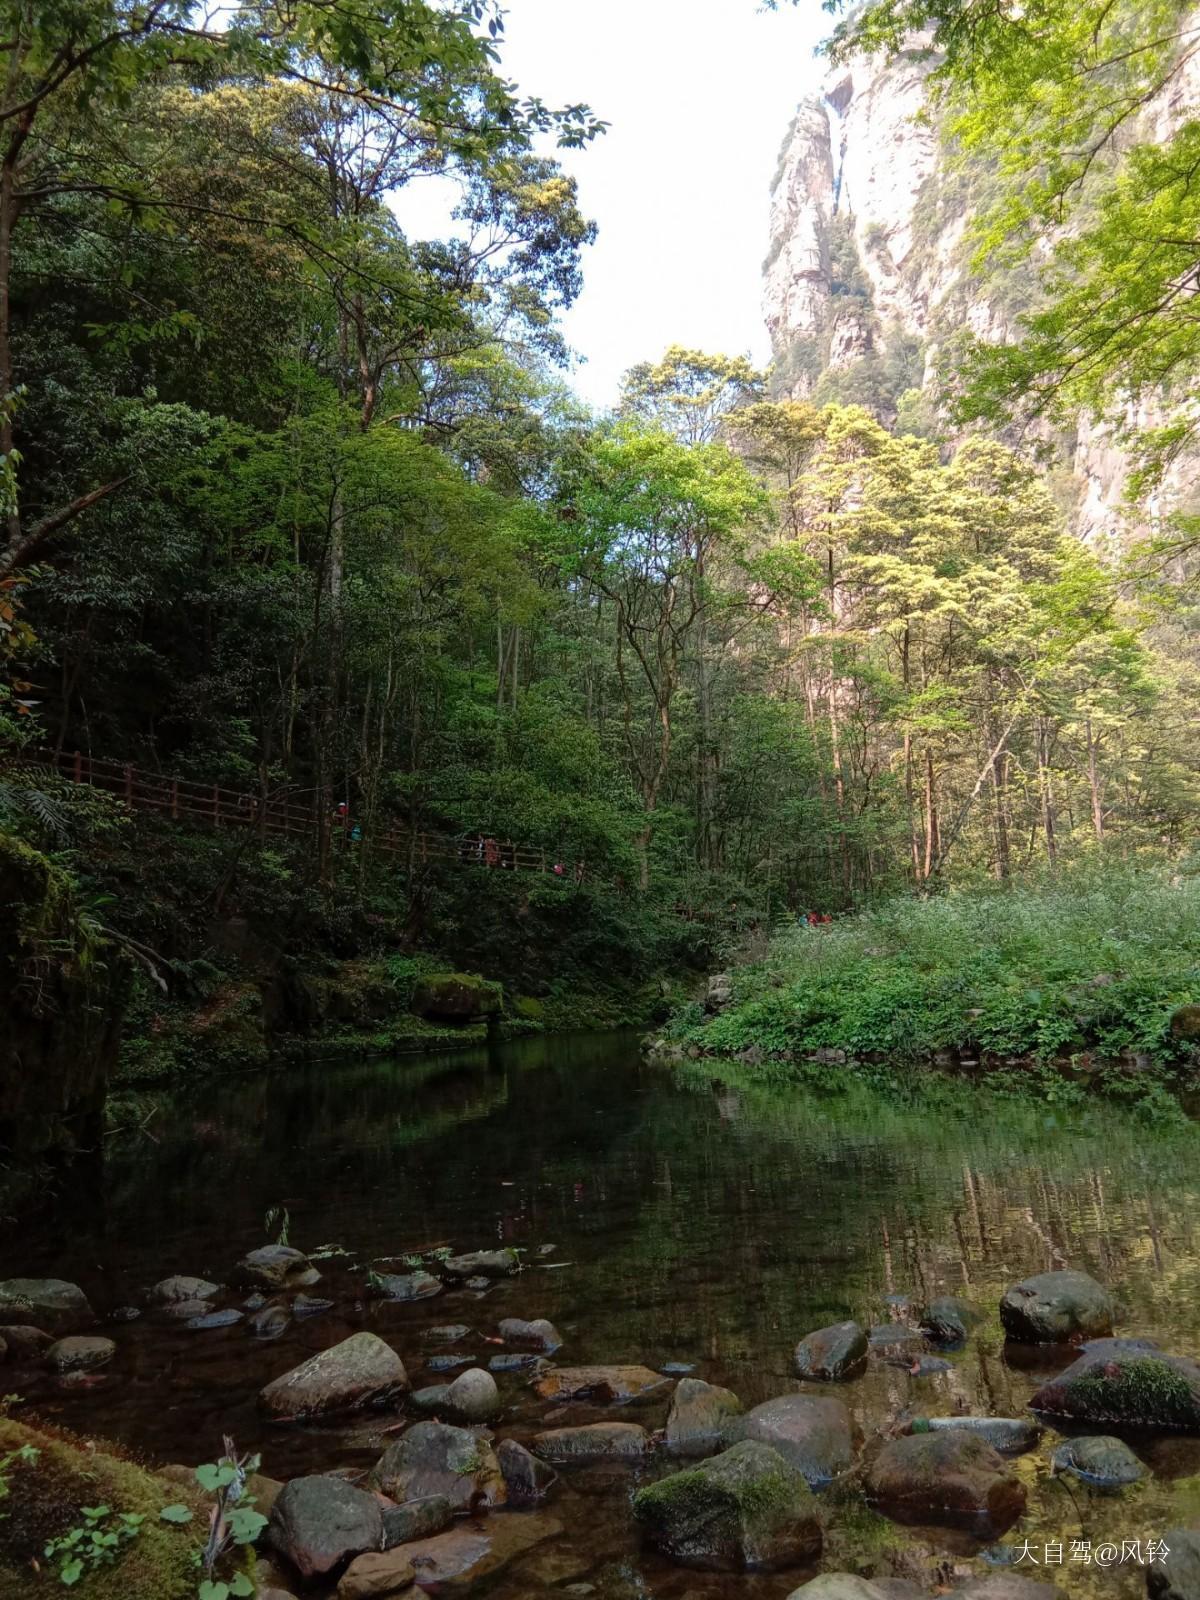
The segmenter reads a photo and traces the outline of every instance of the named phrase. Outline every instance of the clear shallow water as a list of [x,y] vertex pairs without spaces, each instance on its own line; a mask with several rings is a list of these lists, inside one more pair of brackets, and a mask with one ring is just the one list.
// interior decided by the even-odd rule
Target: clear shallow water
[[[560,1362],[684,1362],[753,1403],[793,1388],[791,1349],[810,1328],[851,1316],[886,1321],[885,1294],[963,1293],[991,1311],[1012,1280],[1063,1263],[1089,1270],[1116,1294],[1119,1333],[1150,1335],[1175,1353],[1200,1353],[1200,1130],[1157,1133],[1115,1109],[1068,1118],[947,1092],[946,1103],[905,1107],[865,1094],[816,1097],[644,1062],[632,1036],[541,1039],[418,1061],[314,1064],[162,1098],[145,1130],[108,1139],[103,1164],[38,1225],[0,1242],[0,1277],[55,1274],[80,1282],[103,1317],[170,1272],[223,1280],[240,1254],[264,1242],[267,1209],[286,1205],[294,1245],[341,1244],[351,1257],[322,1263],[323,1283],[308,1292],[335,1298],[336,1309],[260,1342],[244,1326],[198,1334],[145,1317],[109,1328],[120,1348],[105,1383],[80,1393],[23,1385],[29,1404],[45,1417],[122,1440],[155,1462],[212,1459],[225,1432],[261,1451],[269,1475],[371,1465],[392,1417],[303,1429],[262,1429],[253,1404],[259,1387],[315,1350],[369,1326],[400,1350],[415,1386],[440,1378],[422,1367],[422,1331],[435,1323],[466,1322],[479,1335],[461,1347],[486,1361],[501,1316],[550,1317],[566,1338]],[[587,1580],[601,1597],[787,1596],[806,1573],[739,1579],[679,1571],[641,1551],[629,1518],[628,1497],[645,1475],[609,1467],[569,1473],[551,1508],[565,1528],[488,1592],[512,1600]],[[1030,1491],[1030,1511],[1005,1541],[1147,1538],[1180,1521],[1200,1524],[1200,1440],[1139,1443],[1154,1477],[1115,1500],[1049,1481],[1054,1432],[1016,1464]],[[941,1377],[921,1379],[879,1364],[853,1384],[809,1387],[845,1399],[867,1438],[903,1412],[1021,1414],[1031,1392],[1063,1356],[1006,1352],[994,1314]],[[444,1244],[463,1251],[503,1242],[528,1249],[528,1270],[481,1296],[459,1288],[413,1306],[365,1301],[363,1270],[371,1260]],[[947,1530],[895,1530],[854,1507],[830,1506],[825,1569],[871,1561],[928,1580],[937,1561],[968,1561],[978,1548]],[[1139,1570],[1074,1564],[1044,1574],[1072,1593],[1133,1595],[1143,1586]],[[514,1380],[502,1380],[507,1410],[494,1431],[523,1439],[542,1425],[545,1408]],[[653,1428],[665,1420],[666,1401],[631,1414]],[[598,1413],[578,1407],[565,1420],[595,1420]]]

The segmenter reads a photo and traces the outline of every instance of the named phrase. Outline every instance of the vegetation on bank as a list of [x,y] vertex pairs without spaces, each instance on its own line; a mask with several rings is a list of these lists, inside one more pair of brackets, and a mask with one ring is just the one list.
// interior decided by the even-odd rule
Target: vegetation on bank
[[1165,1089],[1185,1091],[1198,1082],[1194,1044],[1200,1032],[1200,895],[1200,877],[1112,867],[1076,873],[1003,891],[981,887],[926,900],[894,899],[824,927],[796,926],[773,940],[766,960],[732,972],[733,1002],[711,1015],[698,1000],[677,1009],[661,1036],[668,1045],[773,1063],[779,1070],[819,1082],[853,1070],[878,1079],[907,1078],[919,1063],[986,1075],[993,1084],[1056,1099],[1071,1099],[1092,1083],[1115,1095],[1166,1108]]

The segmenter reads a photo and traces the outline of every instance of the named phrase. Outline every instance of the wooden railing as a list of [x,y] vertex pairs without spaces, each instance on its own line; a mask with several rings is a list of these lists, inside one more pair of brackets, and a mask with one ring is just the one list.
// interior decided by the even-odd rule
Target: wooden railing
[[[263,795],[161,774],[77,752],[43,751],[29,758],[39,765],[52,767],[66,779],[114,794],[132,809],[152,811],[181,822],[226,827],[251,827],[261,832],[317,839],[320,833],[322,802],[316,792],[284,788]],[[544,850],[477,835],[455,839],[439,834],[412,831],[390,821],[372,829],[366,847],[379,856],[410,863],[445,862],[466,866],[551,873],[570,881],[581,881],[584,875],[583,863],[563,863]],[[354,816],[334,813],[327,820],[334,848],[356,848],[360,843]]]

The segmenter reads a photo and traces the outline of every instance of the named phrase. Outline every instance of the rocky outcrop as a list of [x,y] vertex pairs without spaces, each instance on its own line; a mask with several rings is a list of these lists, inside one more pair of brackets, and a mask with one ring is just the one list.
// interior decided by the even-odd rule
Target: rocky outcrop
[[[893,60],[860,56],[832,70],[816,95],[801,101],[785,138],[771,191],[768,253],[763,266],[763,309],[775,359],[777,389],[783,395],[865,403],[887,424],[908,428],[932,396],[943,360],[963,332],[994,343],[1012,339],[1031,294],[1030,270],[1018,267],[982,276],[971,268],[967,226],[988,175],[954,168],[943,144],[939,116],[928,97],[928,77],[936,62],[920,36]],[[1053,436],[1043,429],[1039,445],[1052,445],[1075,488],[1072,525],[1083,539],[1101,543],[1116,534],[1131,461],[1110,427],[1080,416]],[[1161,141],[1180,127],[1196,94],[1189,69],[1174,87],[1144,107],[1140,124],[1146,137]],[[1180,461],[1171,469],[1160,509],[1179,497],[1196,471],[1195,461]],[[1152,399],[1140,403],[1128,421],[1143,428],[1166,420]]]

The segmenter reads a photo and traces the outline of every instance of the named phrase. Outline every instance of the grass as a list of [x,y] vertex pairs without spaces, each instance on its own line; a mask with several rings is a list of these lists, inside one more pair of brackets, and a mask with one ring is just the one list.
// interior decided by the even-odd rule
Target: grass
[[1057,1070],[1066,1062],[1112,1091],[1140,1099],[1167,1081],[1177,1088],[1192,1076],[1192,1048],[1171,1036],[1171,1016],[1180,1005],[1200,1001],[1200,879],[1144,870],[1110,868],[1007,889],[974,889],[924,901],[898,898],[819,930],[799,927],[774,940],[765,962],[735,971],[733,1005],[716,1017],[706,1018],[696,1003],[676,1010],[666,1037],[722,1056],[751,1049],[810,1067],[818,1053],[825,1068],[843,1052],[850,1061],[869,1064],[974,1063],[1045,1091],[1074,1086]]

